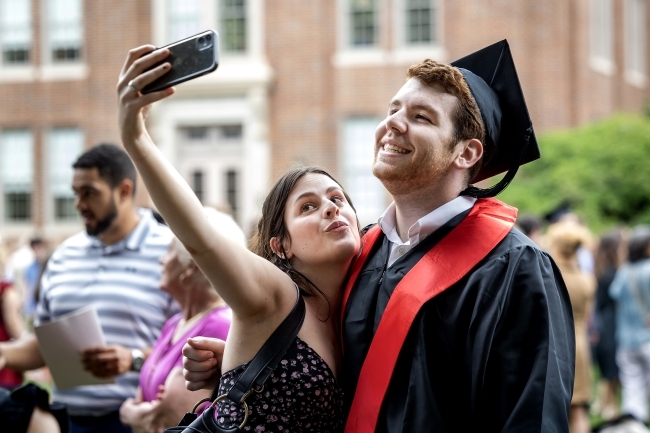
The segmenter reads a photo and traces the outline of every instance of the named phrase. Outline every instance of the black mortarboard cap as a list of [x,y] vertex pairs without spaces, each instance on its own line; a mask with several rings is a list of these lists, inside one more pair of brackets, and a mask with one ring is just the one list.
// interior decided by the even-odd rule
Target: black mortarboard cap
[[479,108],[486,130],[484,149],[483,166],[471,182],[478,182],[507,171],[506,176],[492,188],[482,189],[471,186],[460,194],[478,197],[486,197],[495,196],[504,189],[514,177],[519,166],[540,158],[539,149],[509,46],[506,39],[496,43],[451,63],[455,67],[462,73]]

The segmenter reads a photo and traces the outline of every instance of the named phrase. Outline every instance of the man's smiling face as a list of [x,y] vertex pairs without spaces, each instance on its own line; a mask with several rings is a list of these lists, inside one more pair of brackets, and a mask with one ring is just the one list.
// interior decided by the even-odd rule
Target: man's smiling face
[[403,194],[431,184],[441,179],[446,174],[453,159],[454,141],[454,126],[451,115],[458,104],[457,97],[447,92],[440,86],[428,86],[416,78],[411,78],[401,88],[390,103],[387,117],[378,125],[375,136],[376,141],[373,174],[381,181],[391,194]]

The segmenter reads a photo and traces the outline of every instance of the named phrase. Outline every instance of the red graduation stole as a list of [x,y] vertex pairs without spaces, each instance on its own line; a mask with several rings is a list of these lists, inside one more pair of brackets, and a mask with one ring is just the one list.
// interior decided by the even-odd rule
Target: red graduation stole
[[[385,394],[388,388],[399,353],[414,319],[422,306],[428,301],[450,287],[462,278],[495,248],[513,227],[517,217],[517,209],[492,198],[478,199],[466,218],[435,246],[403,277],[391,296],[372,341],[361,371],[345,430],[346,433],[374,433]],[[349,277],[343,297],[343,313],[358,276],[381,232],[379,226],[374,226],[362,239],[360,254],[351,265]]]

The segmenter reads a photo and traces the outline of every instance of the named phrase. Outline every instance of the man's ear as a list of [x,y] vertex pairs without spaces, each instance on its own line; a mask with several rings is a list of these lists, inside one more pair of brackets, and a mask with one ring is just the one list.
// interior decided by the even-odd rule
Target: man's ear
[[132,181],[129,179],[123,179],[117,187],[118,196],[121,202],[132,199],[133,197],[133,191],[134,186]]
[[[270,242],[270,246],[273,252],[279,257],[283,259],[290,259],[292,255],[288,246],[285,247],[280,240],[276,237],[272,237],[269,242]],[[286,252],[286,257],[284,256]]]
[[459,169],[468,169],[470,168],[480,161],[483,155],[483,144],[477,139],[471,139],[460,142],[460,152],[453,161],[454,166]]

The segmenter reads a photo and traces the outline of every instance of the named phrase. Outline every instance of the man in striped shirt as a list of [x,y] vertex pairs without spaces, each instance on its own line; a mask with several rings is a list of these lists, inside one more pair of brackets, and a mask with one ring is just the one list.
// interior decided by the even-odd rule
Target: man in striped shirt
[[[54,400],[67,405],[71,420],[71,433],[130,432],[119,421],[119,407],[128,397],[134,397],[138,383],[139,368],[165,322],[178,308],[167,294],[159,290],[159,281],[162,269],[159,260],[168,248],[172,235],[167,227],[156,222],[150,210],[136,209],[134,202],[136,171],[127,154],[117,146],[103,144],[86,151],[74,164],[73,188],[76,195],[76,207],[82,216],[86,230],[67,239],[55,251],[49,261],[42,279],[36,321],[37,326],[89,305],[96,307],[107,345],[87,349],[81,355],[86,369],[98,377],[115,377],[115,384],[84,386],[63,390],[54,390]],[[35,369],[44,365],[36,338],[31,335],[13,342],[0,345],[0,362],[19,370]]]

